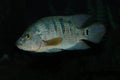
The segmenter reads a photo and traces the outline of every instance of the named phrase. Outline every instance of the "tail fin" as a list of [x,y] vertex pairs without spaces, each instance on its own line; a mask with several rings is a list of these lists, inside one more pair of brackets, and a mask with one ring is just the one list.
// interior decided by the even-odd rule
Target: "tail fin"
[[103,37],[106,31],[105,26],[103,24],[97,23],[95,23],[93,24],[84,30],[88,31],[87,32],[87,36],[86,34],[87,38],[87,40],[88,40],[95,43],[99,43]]

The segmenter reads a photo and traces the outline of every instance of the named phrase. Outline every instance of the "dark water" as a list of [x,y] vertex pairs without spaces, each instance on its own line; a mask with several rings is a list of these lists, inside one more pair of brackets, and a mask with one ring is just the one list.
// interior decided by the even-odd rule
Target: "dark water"
[[[37,54],[22,51],[16,48],[15,43],[15,42],[21,35],[26,28],[37,20],[43,17],[49,16],[60,15],[84,14],[89,13],[94,15],[95,14],[96,16],[96,11],[98,6],[97,1],[100,1],[98,0],[15,0],[2,0],[4,1],[0,1],[0,50],[0,80],[90,80],[88,79],[95,80],[119,80],[120,64],[120,35],[119,37],[120,31],[120,27],[119,23],[120,19],[120,1],[118,0],[101,0],[103,3],[103,7],[104,19],[102,19],[104,22],[106,26],[108,31],[105,37],[102,42],[92,49],[91,50],[83,51],[65,51],[55,54]],[[92,3],[93,7],[94,7],[93,12],[88,10],[88,1]],[[112,22],[110,16],[108,16],[110,12],[109,11],[108,13],[106,8],[108,4],[111,11],[112,18]],[[110,24],[113,23],[115,24]]]

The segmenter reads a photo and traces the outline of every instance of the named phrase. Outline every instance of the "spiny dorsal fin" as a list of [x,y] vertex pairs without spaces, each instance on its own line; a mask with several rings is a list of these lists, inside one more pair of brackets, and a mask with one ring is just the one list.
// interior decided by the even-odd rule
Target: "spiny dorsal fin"
[[51,40],[46,40],[45,42],[47,46],[55,46],[61,43],[63,39],[60,37],[56,37],[58,38],[49,39]]

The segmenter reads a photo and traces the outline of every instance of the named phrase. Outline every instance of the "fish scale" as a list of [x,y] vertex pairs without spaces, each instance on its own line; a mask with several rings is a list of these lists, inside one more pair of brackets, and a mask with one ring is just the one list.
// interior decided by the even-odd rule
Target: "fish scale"
[[[54,29],[56,33],[54,34],[57,34],[58,38],[59,36],[63,37],[64,40],[63,41],[64,44],[76,43],[77,39],[78,40],[77,38],[78,34],[76,37],[77,32],[76,31],[77,28],[73,26],[76,26],[70,21],[68,21],[60,17],[56,17],[54,18],[53,18],[52,22],[54,26]],[[57,27],[57,28],[56,29],[56,27]],[[55,37],[55,36],[54,35],[54,37]],[[75,38],[72,38],[73,37]]]
[[61,37],[64,37],[64,34],[62,30],[62,25],[60,23],[59,19],[55,19],[56,22],[55,22],[57,26],[56,25],[57,29],[56,27],[57,32],[56,30],[57,33],[56,34]]
[[63,19],[62,18],[58,18],[56,22],[59,24],[59,25],[56,26],[59,26],[60,24],[61,29],[63,36],[61,37],[65,38],[65,25],[64,27]]
[[[79,42],[81,37],[83,38],[82,33],[83,35],[83,30],[82,29],[78,29],[76,26],[74,21],[70,20],[66,17],[64,18],[60,16],[58,17],[52,17],[51,19],[49,18],[46,19],[48,20],[47,23],[45,21],[47,28],[46,26],[47,30],[46,35],[48,36],[49,34],[49,38],[47,38],[48,40],[54,38],[58,37],[62,37],[63,39],[63,40],[59,47],[62,47],[69,44],[74,43],[75,44]],[[46,37],[45,34],[44,36]]]
[[77,39],[75,32],[76,34],[76,29],[75,25],[71,22],[70,24],[69,22],[70,29],[69,29],[71,34],[72,40],[71,38],[72,43],[75,43],[76,41],[76,37]]
[[[64,44],[64,38],[65,36],[63,30],[63,25],[61,25],[61,23],[59,19],[61,18],[58,17],[54,17],[52,21],[53,25],[54,25],[54,29],[56,33],[54,33],[58,36],[54,36],[54,38],[57,37],[62,37],[63,39],[62,43],[63,42]],[[63,44],[58,45],[61,47],[62,47],[65,45]]]
[[70,32],[70,28],[73,26],[69,26],[69,23],[64,23],[65,29],[65,36],[66,42],[70,43],[71,39],[69,38],[71,37]]

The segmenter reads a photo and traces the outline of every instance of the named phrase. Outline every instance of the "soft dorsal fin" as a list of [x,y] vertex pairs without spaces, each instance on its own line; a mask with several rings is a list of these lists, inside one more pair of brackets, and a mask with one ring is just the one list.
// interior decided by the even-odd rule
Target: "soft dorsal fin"
[[[82,24],[81,28],[85,28],[91,25],[96,22],[98,21],[96,20],[95,16],[92,16],[90,17]],[[78,28],[79,28],[79,27],[78,26]]]
[[75,16],[70,16],[70,19],[78,26],[76,27],[80,29],[85,28],[89,26],[95,22],[95,17],[91,15],[73,15]]
[[47,46],[55,46],[61,43],[63,39],[60,37],[56,37],[58,38],[49,39],[51,40],[46,40],[45,42]]
[[87,15],[82,14],[78,15],[74,15],[69,17],[69,19],[73,21],[77,27],[82,28],[84,28],[82,26],[91,16],[92,15]]

